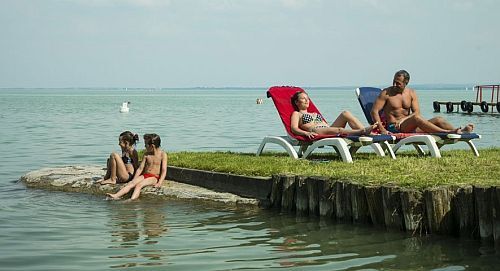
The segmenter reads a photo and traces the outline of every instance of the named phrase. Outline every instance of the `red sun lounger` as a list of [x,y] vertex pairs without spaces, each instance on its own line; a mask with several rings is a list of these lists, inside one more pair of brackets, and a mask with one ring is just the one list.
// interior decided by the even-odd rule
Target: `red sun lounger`
[[[291,116],[294,110],[291,99],[294,94],[299,91],[304,92],[302,88],[290,86],[273,86],[267,92],[267,97],[272,99],[288,135],[280,136],[266,136],[262,141],[257,152],[257,157],[261,154],[265,146],[270,143],[282,146],[290,156],[296,159],[300,157],[306,158],[317,148],[331,145],[344,162],[352,162],[352,156],[361,146],[370,145],[379,156],[385,156],[384,149],[387,150],[391,157],[395,158],[394,154],[391,149],[388,141],[395,139],[391,136],[386,135],[368,136],[351,136],[339,134],[337,135],[319,135],[312,139],[302,136],[293,134],[291,127]],[[309,112],[316,113],[322,115],[310,99]],[[298,152],[294,147],[299,147]]]

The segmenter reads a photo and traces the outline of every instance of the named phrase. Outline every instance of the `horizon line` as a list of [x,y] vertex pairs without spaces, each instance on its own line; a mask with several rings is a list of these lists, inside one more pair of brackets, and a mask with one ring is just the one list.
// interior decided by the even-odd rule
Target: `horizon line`
[[[99,89],[120,90],[142,90],[147,89],[151,90],[188,89],[266,89],[271,86],[202,86],[180,87],[128,87],[106,86],[84,87],[86,86],[67,86],[65,87],[0,87],[0,89],[68,89],[90,89],[95,90]],[[432,87],[446,88],[461,87],[473,87],[478,84],[466,83],[423,83],[421,84],[409,84],[409,86],[414,87],[425,87],[423,88]],[[303,88],[318,89],[337,89],[356,88],[364,85],[344,85],[342,86],[299,86]],[[378,87],[386,87],[390,85],[383,85],[375,84],[369,86]],[[277,84],[274,86],[294,86],[292,85],[281,85]]]

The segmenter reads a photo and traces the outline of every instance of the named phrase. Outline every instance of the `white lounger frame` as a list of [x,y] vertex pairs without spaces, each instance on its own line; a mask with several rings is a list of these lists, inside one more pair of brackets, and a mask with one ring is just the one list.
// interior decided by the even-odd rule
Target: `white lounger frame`
[[[472,141],[474,139],[463,138],[458,134],[448,134],[446,139],[444,139],[439,136],[430,134],[428,135],[417,134],[399,140],[392,148],[393,152],[396,153],[402,146],[407,145],[413,145],[417,151],[421,155],[426,155],[424,149],[422,149],[421,145],[427,146],[429,153],[431,157],[440,158],[441,156],[440,152],[440,148],[445,145],[454,144],[458,142],[466,142],[469,146],[472,151],[473,151],[474,155],[478,157],[479,153],[476,147]],[[358,87],[355,91],[358,100],[360,95],[360,90]],[[481,136],[478,135],[480,140]]]
[[[264,137],[257,151],[257,156],[259,156],[263,151],[266,144],[270,143],[282,146],[290,156],[296,159],[301,158],[306,158],[317,148],[328,146],[332,146],[336,152],[344,162],[353,163],[352,156],[361,146],[370,145],[374,149],[377,155],[381,156],[385,156],[384,148],[388,152],[392,159],[395,159],[394,152],[387,141],[380,143],[372,143],[372,138],[368,137],[360,137],[359,142],[355,142],[347,138],[342,138],[338,137],[332,138],[326,138],[311,142],[302,142],[288,136],[268,136]],[[298,152],[294,147],[299,146]]]
[[[475,145],[472,141],[474,139],[466,139],[462,138],[459,134],[448,134],[446,139],[441,138],[440,136],[432,135],[421,135],[417,134],[402,139],[397,142],[392,148],[395,154],[399,149],[399,148],[405,145],[413,145],[417,151],[420,155],[424,155],[427,153],[422,149],[421,145],[427,146],[429,153],[431,157],[440,158],[441,156],[440,152],[440,148],[446,145],[453,144],[459,142],[463,142],[467,143],[472,151],[476,157],[479,157],[479,153]],[[478,135],[480,140],[481,136]]]

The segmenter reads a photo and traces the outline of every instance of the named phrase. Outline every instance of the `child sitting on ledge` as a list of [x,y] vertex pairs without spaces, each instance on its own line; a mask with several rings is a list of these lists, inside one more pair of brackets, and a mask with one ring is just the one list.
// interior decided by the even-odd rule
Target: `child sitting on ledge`
[[143,159],[132,180],[124,187],[115,194],[109,193],[106,195],[112,199],[119,199],[133,188],[134,190],[131,199],[133,200],[139,197],[142,187],[149,186],[161,187],[166,176],[167,168],[167,154],[160,149],[161,139],[157,134],[145,134],[144,137],[146,152]]

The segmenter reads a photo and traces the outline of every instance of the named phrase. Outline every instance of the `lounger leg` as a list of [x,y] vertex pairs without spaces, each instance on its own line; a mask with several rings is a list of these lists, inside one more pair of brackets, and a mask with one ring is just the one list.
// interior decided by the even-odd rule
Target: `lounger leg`
[[299,157],[303,157],[304,152],[307,150],[308,145],[301,145],[299,149],[298,155]]
[[379,143],[374,143],[372,144],[371,145],[371,146],[374,150],[377,155],[380,156],[384,157],[385,155],[385,153],[382,147]]
[[432,136],[428,135],[416,135],[418,136],[413,136],[403,139],[396,144],[393,149],[394,153],[398,152],[397,151],[402,145],[411,144],[416,148],[420,155],[421,154],[425,154],[424,150],[418,145],[422,144],[425,144],[429,150],[431,156],[436,158],[440,158],[441,157],[440,152],[435,139]]
[[392,148],[389,143],[390,142],[384,141],[386,142],[381,143],[383,148],[387,151],[389,155],[392,159],[396,159],[395,153],[394,152]]
[[476,157],[479,157],[479,153],[475,145],[472,141],[473,140],[469,140],[465,142],[469,145],[469,146],[473,152]]
[[331,138],[329,139],[323,139],[315,142],[307,148],[302,157],[303,158],[307,158],[312,152],[314,150],[319,147],[324,146],[333,146],[338,155],[340,155],[343,161],[348,163],[352,163],[352,157],[349,151],[348,145],[347,144],[344,139],[336,138]]
[[416,144],[412,144],[413,146],[416,150],[419,155],[423,156],[427,155],[426,154],[424,150],[420,145]]
[[280,137],[270,136],[266,136],[262,141],[257,151],[256,157],[257,156],[258,156],[263,152],[264,146],[268,143],[272,143],[277,144],[281,146],[286,150],[289,155],[295,159],[298,159],[298,155],[297,153],[291,144],[284,139]]
[[352,156],[361,148],[358,146],[352,146],[349,148],[349,152],[351,155]]

